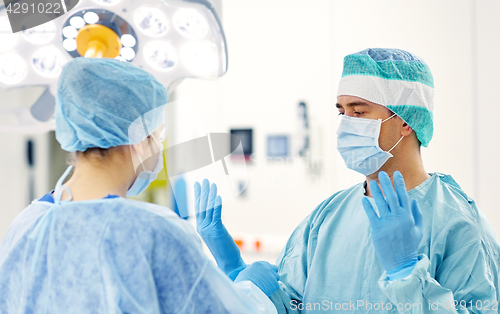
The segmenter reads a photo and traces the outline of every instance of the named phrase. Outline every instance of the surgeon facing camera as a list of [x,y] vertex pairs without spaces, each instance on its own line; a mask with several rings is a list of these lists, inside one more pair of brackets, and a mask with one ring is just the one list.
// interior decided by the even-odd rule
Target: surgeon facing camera
[[[346,56],[336,104],[341,118],[337,134],[337,148],[347,167],[366,176],[366,181],[335,193],[320,204],[299,225],[292,234],[276,262],[280,279],[280,289],[270,296],[279,313],[315,313],[341,310],[345,313],[370,313],[374,312],[403,313],[497,313],[500,296],[499,256],[500,246],[490,224],[474,202],[449,175],[425,172],[419,148],[428,146],[433,134],[433,114],[434,84],[430,69],[420,57],[403,50],[374,48]],[[246,270],[246,276],[262,277],[258,270],[247,269],[238,248],[220,220],[221,201],[216,196],[216,187],[204,182],[195,184],[195,199],[205,199],[216,204],[217,211],[197,215],[197,229],[223,271],[231,277]]]
[[[76,58],[66,65],[59,79],[56,109],[56,137],[62,148],[72,153],[73,162],[58,181],[53,191],[35,201],[17,216],[0,245],[0,313],[194,313],[276,313],[276,309],[268,297],[278,289],[277,268],[260,261],[251,265],[232,281],[204,255],[198,236],[192,226],[166,207],[127,199],[144,191],[163,168],[164,108],[168,100],[168,92],[152,75],[129,63],[111,59],[94,59]],[[73,175],[65,182],[73,168]]]

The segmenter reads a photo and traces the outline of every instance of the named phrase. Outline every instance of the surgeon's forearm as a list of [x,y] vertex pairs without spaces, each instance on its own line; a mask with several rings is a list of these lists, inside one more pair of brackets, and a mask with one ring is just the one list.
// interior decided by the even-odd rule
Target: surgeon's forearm
[[284,291],[282,289],[278,289],[276,292],[269,297],[270,299],[273,303],[277,310],[278,314],[298,314],[300,313],[298,304],[302,302],[296,300],[292,300],[288,294]]
[[242,270],[247,266],[241,257],[240,250],[231,236],[227,231],[221,233],[216,237],[209,237],[211,238],[204,237],[203,239],[216,261],[219,268],[225,273],[233,280],[234,280],[241,270]]
[[431,277],[428,271],[429,265],[429,261],[426,256],[422,254],[419,258],[419,260],[412,273],[408,277],[390,282],[387,277],[379,279],[379,285],[386,296],[390,299],[393,309],[397,309],[399,313],[468,313],[484,313],[481,311],[469,311],[475,304],[472,305],[463,301],[461,306],[459,300],[456,301],[452,291],[440,285],[435,279]]

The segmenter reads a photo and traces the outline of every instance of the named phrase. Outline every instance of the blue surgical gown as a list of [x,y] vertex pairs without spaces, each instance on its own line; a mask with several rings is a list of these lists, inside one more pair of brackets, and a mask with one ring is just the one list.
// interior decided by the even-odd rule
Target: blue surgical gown
[[235,285],[210,261],[204,256],[199,239],[192,226],[165,207],[111,196],[104,199],[63,203],[55,206],[50,196],[46,196],[27,207],[13,222],[0,247],[0,313],[51,313],[152,313],[276,313],[274,307],[267,297],[247,280],[243,285]]
[[281,278],[281,289],[271,296],[279,313],[448,313],[498,313],[499,289],[499,264],[500,248],[491,226],[472,200],[461,189],[451,176],[435,173],[420,185],[408,192],[409,198],[418,200],[423,214],[423,238],[419,247],[419,260],[411,275],[407,278],[389,282],[384,271],[375,254],[370,235],[370,224],[361,202],[365,189],[362,183],[334,194],[319,205],[294,231],[277,261]]

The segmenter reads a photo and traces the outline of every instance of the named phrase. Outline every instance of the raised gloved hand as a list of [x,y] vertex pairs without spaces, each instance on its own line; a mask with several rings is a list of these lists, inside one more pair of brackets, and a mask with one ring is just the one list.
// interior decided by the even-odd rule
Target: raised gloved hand
[[214,257],[220,269],[228,275],[233,281],[241,271],[247,266],[241,257],[240,250],[223,224],[221,220],[222,201],[220,196],[217,196],[217,187],[214,183],[210,186],[209,180],[203,179],[202,187],[197,181],[194,186],[195,196],[195,209],[197,222],[196,227],[198,232]]
[[417,257],[419,244],[423,236],[422,228],[423,220],[422,215],[417,201],[415,200],[410,204],[403,177],[399,171],[395,172],[393,177],[395,189],[394,190],[388,174],[382,171],[379,174],[379,181],[385,195],[385,199],[376,181],[370,181],[370,189],[380,214],[380,218],[376,213],[367,197],[363,198],[362,203],[367,214],[371,225],[371,235],[376,254],[380,262],[387,272],[390,281],[406,277],[411,274],[418,260]]
[[259,261],[253,263],[241,271],[234,281],[236,283],[246,280],[250,281],[258,287],[268,296],[272,295],[276,291],[279,289],[279,284],[278,282],[280,277],[278,274],[278,267],[267,262],[263,261]]

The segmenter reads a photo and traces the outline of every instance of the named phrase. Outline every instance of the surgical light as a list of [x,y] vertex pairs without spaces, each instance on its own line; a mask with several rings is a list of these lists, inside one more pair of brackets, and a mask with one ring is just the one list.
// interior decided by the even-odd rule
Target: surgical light
[[130,61],[134,59],[136,54],[134,50],[133,49],[129,47],[126,47],[121,49],[121,55],[125,60]]
[[72,26],[67,26],[62,29],[63,36],[65,36],[67,38],[74,39],[78,33],[77,29]]
[[208,29],[208,24],[205,18],[195,9],[180,9],[174,13],[173,19],[173,23],[178,32],[184,36],[190,39],[201,39],[207,35]]
[[98,22],[99,22],[99,16],[94,12],[86,12],[83,17],[86,23],[89,24],[94,24]]
[[144,49],[144,56],[148,64],[152,67],[157,70],[170,70],[176,65],[177,61],[177,55],[174,47],[170,44],[164,41],[155,41],[148,43]]
[[133,47],[135,46],[137,42],[134,36],[133,36],[129,34],[125,34],[121,37],[121,41],[124,47]]
[[75,51],[77,48],[77,43],[75,39],[65,39],[63,42],[63,47],[69,52]]
[[0,32],[0,41],[1,43],[0,48],[0,52],[5,52],[10,50],[14,47],[15,47],[18,41],[18,37],[12,34],[1,34]]
[[26,78],[27,74],[27,67],[26,63],[18,54],[14,53],[6,53],[1,55],[0,56],[0,82],[9,85],[13,85],[17,84],[21,82]]
[[1,16],[0,19],[0,52],[7,51],[11,50],[14,46],[15,47],[18,41],[18,36],[14,35],[16,34],[11,34],[11,27],[9,23],[8,18],[5,16]]
[[193,41],[185,44],[181,51],[181,58],[185,66],[190,70],[196,74],[204,76],[209,75],[215,72],[218,66],[217,54],[216,53],[210,42],[199,42]]
[[120,0],[94,0],[94,2],[102,5],[108,6],[112,6],[117,4],[122,1]]
[[55,38],[56,34],[56,26],[54,22],[51,21],[33,28],[28,29],[23,31],[23,37],[28,41],[33,44],[45,44],[51,41]]
[[[40,86],[47,87],[53,95],[57,89],[58,78],[65,63],[73,58],[86,57],[99,57],[112,58],[131,63],[148,71],[164,84],[170,91],[185,78],[214,78],[222,76],[227,70],[227,46],[222,25],[212,4],[206,0],[74,0],[64,2],[68,7],[67,15],[33,28],[25,27],[23,31],[13,34],[7,16],[0,16],[0,88],[22,88],[28,86]],[[38,124],[32,124],[37,118],[20,122],[19,127],[43,132],[54,127],[52,120]],[[70,10],[67,2],[79,4],[77,8]],[[44,109],[49,116],[54,113],[50,106]],[[0,131],[3,125],[0,112]],[[26,19],[33,23],[34,16]]]
[[70,25],[77,29],[79,29],[83,27],[86,23],[84,19],[82,17],[78,16],[75,16],[70,19]]
[[136,10],[134,17],[134,20],[138,28],[147,35],[154,37],[159,37],[165,35],[168,30],[168,21],[164,13],[158,9],[154,8],[146,7],[142,7]]
[[53,46],[49,46],[40,49],[36,51],[32,58],[32,64],[35,71],[42,76],[50,78],[59,76],[66,61],[60,50]]

